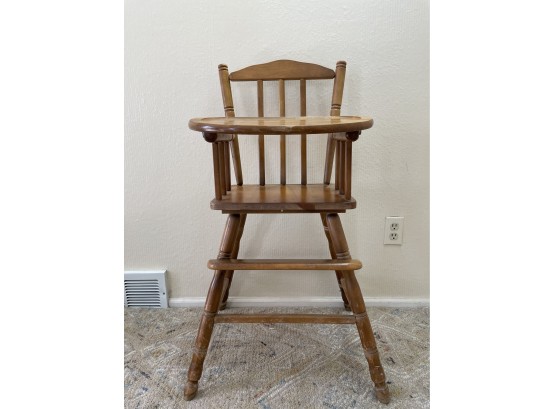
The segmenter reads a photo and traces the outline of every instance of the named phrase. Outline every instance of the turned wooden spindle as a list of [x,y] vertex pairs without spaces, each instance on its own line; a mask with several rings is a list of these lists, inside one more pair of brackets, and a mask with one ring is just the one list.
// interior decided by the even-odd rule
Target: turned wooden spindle
[[328,137],[326,150],[326,154],[324,166],[324,184],[329,185],[331,181],[331,175],[333,167],[335,153],[336,147],[336,142],[330,134]]
[[351,200],[352,170],[352,141],[347,140],[345,143],[346,152],[345,150],[345,200]]
[[[233,248],[231,255],[231,259],[237,259],[241,240],[247,216],[246,212],[240,215],[240,222],[236,238],[234,243]],[[222,300],[220,306],[220,310],[224,310],[226,308],[229,295],[229,292],[233,278],[234,272],[233,270],[227,270],[225,275],[226,281],[225,289]]]
[[339,141],[334,140],[335,148],[335,184],[334,186],[335,190],[339,191],[340,187],[340,162],[338,158],[339,156],[339,149],[340,149],[339,145]]
[[[376,395],[379,401],[383,403],[388,403],[390,399],[389,392],[384,371],[380,361],[379,355],[372,329],[366,310],[363,297],[357,280],[353,271],[343,271],[342,286],[344,290],[350,306],[356,318],[356,324],[364,351],[369,367],[371,378],[375,386]],[[347,260],[351,258],[347,242],[338,213],[337,215],[332,213],[326,216],[327,221],[332,244],[338,260]]]
[[[193,350],[193,354],[188,373],[188,380],[184,390],[185,400],[192,400],[198,391],[198,381],[201,377],[204,361],[208,348],[212,334],[214,323],[214,318],[218,311],[224,289],[225,275],[226,271],[216,270],[205,302],[204,312],[201,319],[197,336]],[[240,216],[237,214],[229,214],[221,243],[218,259],[223,259],[230,258],[233,250],[233,246],[236,238],[240,223]]]
[[[280,182],[282,185],[286,185],[286,138],[285,134],[281,134],[280,137]],[[279,79],[279,97],[280,117],[285,117],[285,83],[283,79]]]
[[220,168],[219,160],[218,147],[216,143],[212,143],[213,159],[214,180],[215,186],[215,196],[217,200],[221,200],[222,196],[222,193],[220,187]]
[[341,160],[342,166],[342,194],[345,194],[346,184],[346,175],[347,171],[346,156],[346,141],[342,142],[342,156]]
[[339,116],[341,108],[343,95],[344,86],[346,70],[346,61],[337,61],[336,66],[335,74],[332,98],[332,104],[330,112],[330,116]]
[[332,139],[334,139],[337,145],[336,156],[336,189],[339,190],[339,193],[344,195],[346,200],[351,200],[352,180],[352,143],[358,139],[360,132],[356,131],[357,132],[336,133],[332,134]]
[[[226,117],[235,117],[235,113],[234,108],[229,74],[227,65],[223,64],[218,65],[219,72],[220,86],[222,94],[222,98]],[[233,135],[233,138],[231,142],[233,165],[236,178],[236,183],[240,187],[243,183],[242,171],[239,147],[238,139],[237,135]]]
[[223,142],[216,142],[217,147],[218,151],[218,157],[220,176],[219,174],[220,186],[220,190],[223,196],[227,193],[226,190],[226,174],[224,155],[224,146]]
[[338,141],[338,147],[336,151],[336,160],[338,164],[339,171],[338,178],[338,182],[339,184],[338,189],[340,194],[344,194],[344,142],[342,141]]
[[[332,103],[330,111],[330,116],[339,116],[341,109],[344,85],[346,70],[346,61],[338,61],[336,67],[332,97]],[[329,185],[331,177],[334,155],[337,147],[337,143],[330,133],[327,141],[326,156],[324,172],[324,184]],[[336,164],[336,173],[335,184],[337,190],[338,178],[337,174],[338,168]]]
[[[265,142],[264,135],[260,134],[258,137],[259,159],[259,184],[264,187],[265,184]],[[257,83],[257,87],[258,117],[264,117],[264,104],[263,81],[258,79]]]
[[223,142],[224,155],[225,175],[225,184],[226,192],[230,191],[231,189],[231,179],[230,158],[230,146],[229,142],[225,141],[227,142]]
[[[331,239],[327,222],[326,213],[321,213],[320,215],[324,230],[328,243],[330,254],[332,259],[336,259],[336,255]],[[340,291],[341,296],[344,304],[344,308],[349,311],[351,310],[349,303],[345,295],[345,293],[342,287],[342,271],[336,270],[335,272],[337,281]]]
[[[301,165],[301,184],[306,186],[307,182],[307,135],[302,133],[300,137]],[[302,117],[306,116],[306,79],[300,79],[300,116]]]

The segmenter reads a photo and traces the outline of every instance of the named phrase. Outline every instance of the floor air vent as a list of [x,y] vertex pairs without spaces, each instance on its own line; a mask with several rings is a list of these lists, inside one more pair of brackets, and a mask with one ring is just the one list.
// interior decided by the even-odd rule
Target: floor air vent
[[167,308],[168,304],[166,282],[166,271],[128,271],[124,273],[124,289],[125,307],[158,308]]

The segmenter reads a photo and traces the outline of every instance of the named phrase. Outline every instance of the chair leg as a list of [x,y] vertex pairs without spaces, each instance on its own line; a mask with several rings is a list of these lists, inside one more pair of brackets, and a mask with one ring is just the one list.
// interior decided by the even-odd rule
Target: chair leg
[[[198,382],[202,373],[204,360],[206,356],[214,325],[214,318],[216,315],[223,295],[225,279],[225,271],[218,270],[214,272],[214,276],[207,295],[203,315],[200,322],[191,362],[188,373],[188,380],[184,392],[186,401],[194,398],[197,392],[198,386]],[[240,223],[240,216],[237,214],[229,214],[221,243],[218,258],[223,259],[230,258],[233,247]]]
[[[246,220],[247,214],[244,213],[240,215],[240,219],[239,226],[236,238],[234,243],[232,252],[231,259],[237,259],[239,250],[240,242],[243,233],[244,227]],[[226,282],[225,280],[224,291],[222,301],[219,307],[220,311],[225,310],[227,305],[227,301],[229,294],[230,287],[233,279],[234,271],[229,269],[225,274]]]
[[[376,395],[379,401],[383,403],[389,403],[390,397],[385,375],[379,356],[371,325],[367,314],[362,294],[357,280],[353,271],[344,271],[342,281],[343,287],[356,320],[356,324],[367,361],[369,366],[371,378],[375,386]],[[349,259],[351,258],[344,232],[338,214],[329,214],[326,216],[332,243],[335,250],[337,259]]]
[[[333,260],[336,258],[336,254],[330,235],[326,218],[326,213],[320,213],[321,218],[327,240],[328,240],[330,254]],[[341,282],[343,275],[342,271],[335,271],[338,284],[341,296],[344,304],[344,308],[348,311],[351,311],[351,307],[350,307]]]

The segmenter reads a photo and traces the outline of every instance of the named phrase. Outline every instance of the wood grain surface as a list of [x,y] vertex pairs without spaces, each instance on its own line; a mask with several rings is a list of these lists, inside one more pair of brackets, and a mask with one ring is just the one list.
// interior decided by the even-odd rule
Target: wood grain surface
[[348,132],[365,130],[370,128],[373,124],[373,119],[369,117],[351,116],[308,116],[306,117],[217,117],[193,118],[189,121],[189,128],[193,130],[208,133],[267,135],[290,134],[311,134]]

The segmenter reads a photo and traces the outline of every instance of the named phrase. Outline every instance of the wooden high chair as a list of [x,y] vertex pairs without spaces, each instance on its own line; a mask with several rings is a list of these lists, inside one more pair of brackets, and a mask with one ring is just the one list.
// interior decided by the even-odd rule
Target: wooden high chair
[[[219,74],[225,113],[223,118],[194,118],[188,123],[191,129],[202,132],[205,140],[212,144],[215,188],[215,197],[211,202],[211,208],[229,215],[226,224],[217,259],[209,260],[208,267],[215,270],[200,323],[184,393],[187,400],[193,399],[196,395],[214,324],[219,323],[301,323],[324,324],[356,324],[378,400],[387,404],[390,399],[385,377],[360,288],[353,271],[362,268],[360,261],[352,259],[338,214],[356,208],[356,201],[351,195],[352,143],[357,140],[362,130],[370,128],[374,120],[367,117],[340,117],[340,113],[346,66],[344,61],[338,61],[335,71],[318,65],[287,60],[277,61],[248,67],[230,74],[226,65],[219,65]],[[217,314],[225,308],[234,272],[239,270],[331,270],[335,273],[345,308],[353,311],[352,315],[294,314]],[[237,259],[243,229],[248,213],[316,213],[320,215],[332,259],[325,260],[303,259],[270,260],[266,259]],[[334,80],[330,117],[306,117],[306,80]],[[259,185],[244,185],[237,134],[258,135],[259,151]],[[235,117],[230,81],[257,81],[258,117],[244,118]],[[322,184],[307,184],[307,134],[328,134]],[[280,185],[265,185],[265,135],[280,135]],[[301,167],[300,184],[286,184],[286,135],[300,135]],[[280,118],[264,117],[263,81],[279,81]],[[285,81],[300,81],[300,117],[285,118]],[[230,162],[233,163],[236,185],[231,184]],[[330,183],[335,157],[335,185]]]

